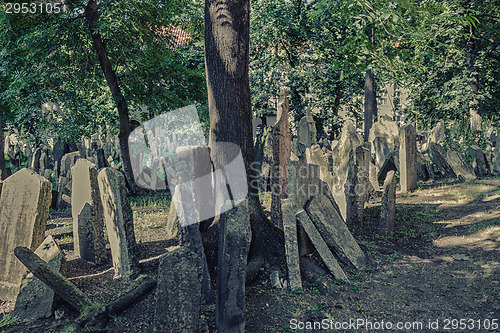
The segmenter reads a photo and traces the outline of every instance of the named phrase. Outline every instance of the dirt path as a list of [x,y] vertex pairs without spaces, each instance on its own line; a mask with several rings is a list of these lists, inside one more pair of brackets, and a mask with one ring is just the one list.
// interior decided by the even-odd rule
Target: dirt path
[[[353,285],[338,285],[332,280],[330,288],[308,284],[300,295],[291,295],[281,290],[270,292],[264,283],[249,290],[248,332],[365,332],[388,331],[415,332],[500,332],[500,328],[493,329],[500,320],[500,179],[496,178],[467,183],[442,186],[435,184],[430,188],[418,190],[405,197],[398,195],[396,229],[393,237],[385,238],[376,236],[374,223],[369,223],[362,231],[355,230],[356,236],[364,250],[368,253],[371,263],[367,271],[350,273]],[[366,220],[375,222],[378,215],[380,203],[376,201],[367,209]],[[402,323],[403,330],[396,326],[398,322]],[[387,330],[389,321],[392,325],[392,330]]]

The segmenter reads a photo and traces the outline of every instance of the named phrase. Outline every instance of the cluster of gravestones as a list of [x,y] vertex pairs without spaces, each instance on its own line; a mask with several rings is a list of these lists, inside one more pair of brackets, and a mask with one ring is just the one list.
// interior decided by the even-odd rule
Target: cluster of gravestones
[[[52,199],[52,183],[32,170],[24,168],[7,178],[3,183],[0,196],[0,228],[8,237],[0,238],[0,300],[16,300],[14,314],[23,319],[37,318],[50,316],[54,297],[54,292],[24,268],[20,261],[16,259],[14,250],[18,247],[25,247],[32,250],[54,270],[64,274],[64,256],[56,242],[50,235],[45,238],[45,228]],[[78,159],[71,169],[72,177],[72,196],[73,234],[75,254],[85,260],[99,264],[107,261],[104,234],[104,222],[107,230],[116,278],[132,278],[138,271],[138,263],[131,208],[126,196],[125,178],[122,173],[112,168],[102,168],[98,174],[96,165],[85,159]]]
[[418,177],[423,180],[447,178],[454,178],[473,179],[484,176],[491,175],[500,174],[500,130],[492,131],[487,144],[486,150],[483,150],[479,147],[475,145],[468,147],[467,156],[461,154],[456,147],[450,146],[445,149],[443,146],[445,142],[444,122],[440,121],[429,133],[421,132],[419,145],[420,149],[418,156]]

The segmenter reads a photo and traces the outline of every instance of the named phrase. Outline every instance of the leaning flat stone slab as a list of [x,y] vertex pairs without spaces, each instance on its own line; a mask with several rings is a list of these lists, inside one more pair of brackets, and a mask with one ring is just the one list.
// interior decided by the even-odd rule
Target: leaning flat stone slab
[[310,239],[323,260],[325,264],[334,277],[338,280],[346,282],[350,282],[349,281],[344,272],[333,255],[325,242],[309,217],[305,210],[302,209],[297,212],[296,217],[301,224],[304,228]]
[[446,160],[452,168],[456,175],[464,177],[466,179],[476,179],[473,168],[467,163],[465,159],[460,152],[453,148],[449,148],[446,153]]
[[98,175],[99,190],[104,214],[111,251],[115,273],[115,277],[129,279],[134,277],[138,272],[138,266],[137,247],[134,230],[133,217],[133,213],[129,202],[127,198],[127,192],[124,174],[112,168],[107,167],[101,170]]
[[157,332],[182,333],[187,333],[198,332],[200,315],[203,266],[202,259],[187,247],[181,246],[180,248],[168,253],[161,257],[158,272],[158,278],[156,294],[155,327]]
[[217,297],[215,313],[216,328],[219,333],[241,333],[245,332],[245,316],[246,312],[245,287],[247,259],[251,237],[250,218],[248,204],[248,199],[246,199],[234,208],[223,213],[219,222],[219,236],[218,259],[217,284]]
[[[31,272],[27,271],[23,277],[20,291],[17,297],[14,310],[12,315],[18,317],[22,320],[45,318],[51,317],[55,294],[53,290],[37,278]],[[62,272],[65,261],[64,255],[50,234],[37,249],[34,253],[37,255],[56,271]]]
[[298,244],[297,233],[297,221],[295,215],[296,209],[293,203],[290,199],[284,199],[282,202],[282,209],[284,230],[285,242],[285,251],[288,270],[288,275],[290,287],[292,291],[299,288],[302,288],[302,282],[300,269]]
[[366,259],[365,255],[348,229],[346,225],[329,199],[324,196],[315,196],[306,207],[306,211],[317,229],[322,236],[328,246],[334,250],[336,254],[343,263],[356,269],[362,269],[366,263]]
[[21,169],[4,181],[0,198],[0,242],[0,300],[15,300],[18,293],[25,268],[14,255],[14,249],[18,246],[24,246],[34,250],[43,242],[45,235],[45,228],[52,199],[52,184],[47,180],[30,169]]

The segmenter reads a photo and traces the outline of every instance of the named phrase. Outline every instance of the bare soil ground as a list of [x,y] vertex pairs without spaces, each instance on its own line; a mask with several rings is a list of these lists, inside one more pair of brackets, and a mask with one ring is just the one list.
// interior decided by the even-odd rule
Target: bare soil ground
[[[462,183],[437,182],[424,184],[417,190],[405,196],[398,194],[395,232],[389,238],[376,235],[380,198],[372,200],[366,210],[365,225],[352,228],[354,235],[369,258],[368,269],[361,271],[347,271],[352,284],[341,284],[322,270],[320,260],[314,255],[305,260],[318,263],[316,274],[323,277],[319,280],[304,278],[304,289],[292,292],[272,288],[269,281],[269,272],[264,272],[255,283],[247,287],[247,332],[367,332],[384,331],[392,323],[392,331],[411,332],[500,332],[500,328],[493,329],[500,319],[500,178],[489,178]],[[129,287],[129,283],[114,279],[112,265],[94,266],[75,258],[73,251],[70,212],[52,212],[46,233],[54,235],[64,252],[68,262],[68,277],[95,302],[107,302]],[[136,237],[139,244],[142,273],[155,278],[159,256],[176,244],[173,240],[165,240],[163,229],[168,211],[166,207],[135,207],[134,212]],[[9,323],[12,319],[9,314],[13,307],[12,302],[0,302],[0,331],[19,332],[79,332],[73,321],[79,315],[61,300],[56,305],[58,319],[50,318],[29,323]],[[154,306],[154,291],[109,322],[106,332],[145,332],[153,330]],[[205,330],[214,332],[214,306],[207,306],[202,311]],[[263,195],[264,206],[269,204],[269,196]],[[403,329],[396,329],[399,322]]]

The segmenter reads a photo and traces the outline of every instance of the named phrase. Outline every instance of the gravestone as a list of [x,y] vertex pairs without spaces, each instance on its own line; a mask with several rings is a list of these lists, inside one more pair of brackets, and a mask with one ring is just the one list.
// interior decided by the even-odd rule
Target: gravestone
[[277,121],[272,130],[273,136],[273,153],[272,178],[271,195],[272,193],[271,212],[271,221],[276,225],[283,229],[283,224],[281,208],[281,199],[286,198],[287,182],[287,167],[291,154],[291,141],[288,116],[289,106],[285,92],[281,91],[278,103]]
[[36,148],[33,154],[30,165],[31,169],[38,173],[40,170],[40,160],[42,152],[42,149],[38,147],[39,148]]
[[333,255],[319,232],[313,223],[308,215],[305,210],[301,209],[296,213],[296,218],[301,224],[304,228],[307,234],[314,245],[320,256],[327,267],[334,277],[338,280],[346,282],[349,282],[344,272]]
[[319,145],[315,144],[305,150],[305,154],[307,163],[317,165],[320,167],[319,170],[320,171],[319,178],[327,184],[331,184],[332,182],[331,166],[330,159],[332,158],[331,153],[329,155],[325,154]]
[[489,164],[487,160],[486,155],[482,149],[475,145],[474,145],[469,148],[469,153],[470,155],[473,159],[473,164],[472,166],[477,176],[484,176],[489,174],[490,172],[489,168],[490,170]]
[[375,192],[376,191],[377,192],[381,190],[380,187],[378,180],[377,168],[376,168],[375,164],[373,164],[370,160],[369,165],[369,179],[372,186]]
[[79,159],[71,169],[72,177],[72,193],[71,200],[73,223],[73,229],[74,251],[75,255],[87,261],[97,264],[101,264],[106,260],[104,232],[103,211],[97,178],[97,170],[94,164],[85,159]]
[[456,174],[446,160],[447,155],[445,149],[440,145],[430,141],[428,150],[428,154],[435,167],[434,171],[437,175],[436,176],[443,178],[455,178]]
[[[344,185],[345,202],[345,221],[347,225],[352,226],[359,226],[361,222],[358,215],[359,207],[359,203],[357,190],[359,190],[358,177],[358,167],[354,160],[352,152],[349,154],[351,157],[348,163],[348,173],[346,181]],[[340,201],[341,206],[344,202]]]
[[156,291],[155,318],[155,328],[157,332],[182,333],[189,333],[198,332],[200,316],[202,279],[203,268],[201,260],[196,254],[187,247],[181,246],[181,247],[160,257],[160,262],[158,270],[158,279]]
[[98,175],[98,182],[100,195],[108,237],[111,249],[112,259],[116,278],[123,278],[127,279],[134,278],[138,271],[138,264],[137,247],[134,230],[133,217],[133,213],[129,202],[127,198],[127,190],[124,174],[111,168],[103,168]]
[[377,137],[386,137],[386,144],[390,151],[393,151],[398,149],[400,145],[399,140],[399,128],[397,122],[393,121],[389,116],[385,115],[380,117],[379,116],[379,120],[373,124],[370,130],[369,137],[368,141],[372,143],[372,146],[376,149],[374,142]]
[[495,174],[500,174],[500,129],[497,134],[496,140],[496,144],[494,154],[493,165],[492,169]]
[[400,132],[400,143],[399,156],[400,168],[399,166],[400,177],[401,191],[405,193],[412,190],[416,189],[417,185],[417,158],[416,135],[416,131],[412,124],[401,127]]
[[390,171],[387,175],[384,185],[381,207],[381,212],[379,224],[379,232],[381,235],[388,236],[393,231],[394,227],[395,215],[396,193],[396,180],[394,171]]
[[[28,271],[24,275],[22,279],[20,291],[17,297],[14,310],[11,315],[19,317],[21,320],[45,318],[49,318],[52,314],[55,293],[54,291]],[[65,259],[61,250],[50,234],[45,239],[36,250],[35,253],[51,267],[58,272],[64,271]]]
[[260,188],[264,191],[269,191],[271,186],[272,172],[273,155],[272,142],[272,127],[266,127],[263,129],[262,140],[263,140],[261,145],[262,149],[262,162],[260,166]]
[[69,153],[69,147],[67,143],[63,143],[59,138],[54,144],[52,155],[55,167],[55,178],[58,179],[60,172],[61,161],[64,155],[68,153]]
[[315,123],[313,117],[308,114],[300,119],[297,129],[297,152],[294,153],[299,157],[302,157],[305,152],[305,149],[310,147],[316,143],[316,138],[317,132]]
[[299,260],[299,252],[297,234],[297,221],[295,216],[296,212],[296,207],[291,199],[286,199],[282,200],[282,207],[284,231],[285,243],[285,251],[288,270],[287,269],[290,288],[293,291],[299,288],[302,288],[302,283]]
[[366,261],[365,255],[346,226],[346,225],[328,197],[319,195],[311,199],[306,208],[306,212],[323,238],[326,243],[335,253],[340,260],[345,264],[353,268],[358,269],[364,268]]
[[4,235],[0,239],[0,300],[12,300],[16,298],[25,268],[14,255],[14,249],[19,246],[24,246],[34,250],[43,242],[46,222],[48,218],[50,203],[51,205],[52,186],[50,182],[33,171],[24,168],[7,178],[3,183],[0,199],[0,234]]
[[466,179],[475,179],[476,177],[473,169],[469,163],[465,159],[459,151],[453,148],[449,148],[446,152],[446,160],[452,168],[454,172],[457,176],[461,176]]
[[428,143],[432,142],[439,145],[443,145],[445,140],[444,121],[442,120],[436,124],[434,128],[430,131],[428,139]]
[[69,153],[68,153],[63,156],[61,160],[60,172],[60,176],[67,177],[70,181],[71,179],[71,168],[75,165],[76,161],[80,158],[80,153],[77,151]]
[[391,150],[389,148],[387,144],[387,138],[385,137],[377,137],[373,140],[373,144],[375,155],[375,160],[378,172],[382,167],[384,163],[390,155],[391,154]]
[[356,187],[354,188],[356,196],[357,217],[358,223],[363,223],[364,215],[364,208],[365,204],[368,200],[369,192],[370,188],[369,173],[369,166],[371,153],[371,144],[367,142],[356,148],[355,153],[355,160],[357,171]]
[[217,282],[217,297],[215,313],[216,328],[218,332],[225,333],[241,333],[245,332],[245,286],[247,259],[251,238],[250,218],[247,198],[236,207],[221,214],[219,225],[219,236]]
[[[350,119],[344,122],[340,139],[336,145],[332,149],[332,182],[330,186],[334,200],[339,207],[343,219],[346,220],[347,209],[346,184],[350,188],[352,184],[347,184],[348,180],[349,166],[350,162],[354,163],[354,160],[356,148],[362,145],[362,140],[356,131],[354,124]],[[352,190],[355,190],[355,183]]]

